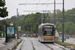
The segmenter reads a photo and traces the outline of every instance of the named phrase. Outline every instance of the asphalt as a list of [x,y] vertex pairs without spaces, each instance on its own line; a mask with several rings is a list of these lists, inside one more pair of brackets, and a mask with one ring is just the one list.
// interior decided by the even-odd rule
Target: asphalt
[[5,50],[12,49],[15,44],[21,40],[22,39],[12,39],[10,42],[6,43],[5,42],[5,38],[0,38],[1,39],[0,42],[0,50]]

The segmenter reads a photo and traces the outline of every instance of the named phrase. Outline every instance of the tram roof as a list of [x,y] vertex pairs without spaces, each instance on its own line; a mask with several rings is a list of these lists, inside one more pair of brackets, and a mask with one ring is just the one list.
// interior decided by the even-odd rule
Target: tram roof
[[40,25],[38,26],[49,25],[55,25],[52,23],[43,23]]
[[57,27],[52,23],[43,23],[38,26],[49,25],[54,25],[52,26]]
[[45,25],[54,25],[52,26],[57,27],[52,23],[43,23],[38,26],[39,27]]

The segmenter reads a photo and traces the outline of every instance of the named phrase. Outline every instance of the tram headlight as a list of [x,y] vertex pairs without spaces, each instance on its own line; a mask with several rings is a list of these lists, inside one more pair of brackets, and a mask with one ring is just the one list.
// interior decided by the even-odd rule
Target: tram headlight
[[42,40],[44,40],[44,37],[42,35]]

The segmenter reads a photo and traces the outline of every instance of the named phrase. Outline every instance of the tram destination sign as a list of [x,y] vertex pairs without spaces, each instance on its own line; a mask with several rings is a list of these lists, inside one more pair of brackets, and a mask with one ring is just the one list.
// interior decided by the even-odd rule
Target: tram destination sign
[[52,31],[52,29],[44,29],[47,31]]

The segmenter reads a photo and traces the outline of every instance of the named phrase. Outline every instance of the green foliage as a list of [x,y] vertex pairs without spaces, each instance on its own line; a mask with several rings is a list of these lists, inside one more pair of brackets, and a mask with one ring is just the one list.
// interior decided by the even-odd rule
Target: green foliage
[[57,21],[55,25],[56,25],[56,30],[58,30],[58,32],[62,32],[62,23]]
[[[69,34],[73,35],[73,34],[75,31],[75,16],[74,16],[70,14],[75,14],[74,10],[75,12],[75,8],[73,8],[73,9],[65,11],[64,15],[65,13],[64,18],[64,32],[65,34]],[[59,31],[57,32],[62,32],[62,20],[56,20],[56,29]],[[62,12],[59,10],[57,10],[56,16],[57,18],[61,18],[62,16]]]
[[0,5],[1,7],[5,6],[5,0],[0,0]]
[[4,28],[2,23],[1,25],[0,23],[0,31],[3,31],[3,27]]
[[0,33],[0,37],[1,37],[3,32],[1,30]]
[[64,28],[65,32],[65,33],[72,34],[75,32],[75,24],[74,23],[69,21],[70,22],[65,22],[65,26],[64,24],[65,30]]
[[12,49],[12,50],[16,50],[17,46],[22,42],[22,38],[19,42],[17,40],[17,42]]
[[[40,21],[41,16],[40,16],[41,14],[39,13],[34,14],[32,13],[32,14],[29,14],[25,16],[23,20],[22,19],[20,21],[21,24],[20,25],[22,26],[22,29],[27,32],[28,31],[28,32],[34,32],[37,33],[38,31],[37,29],[38,29],[38,26],[40,23],[39,21]],[[28,17],[27,16],[28,16]],[[39,23],[38,23],[39,22]]]
[[0,23],[0,31],[4,31],[4,26],[7,25],[8,25],[6,20],[1,20]]
[[[54,12],[51,13],[51,12],[50,13],[39,13],[40,12],[34,14],[33,12],[32,14],[28,14],[28,15],[21,15],[19,16],[19,26],[23,27],[21,29],[22,29],[22,32],[26,33],[25,32],[28,32],[28,33],[37,33],[38,32],[38,25],[40,25],[41,24],[41,17],[42,17],[42,14],[43,14],[43,23],[47,23],[47,22],[54,23],[54,19],[49,19],[49,18],[54,18]],[[75,32],[75,16],[73,16],[69,14],[75,14],[75,8],[65,11],[65,13],[64,13],[64,32],[65,34],[72,34],[73,35],[74,32]],[[1,31],[3,31],[3,28],[4,28],[3,25],[7,24],[7,25],[10,25],[10,22],[13,22],[14,26],[16,27],[17,30],[17,20],[16,20],[17,19],[16,16],[12,16],[12,18],[9,19],[7,19],[3,21],[0,21],[1,24],[0,25],[1,28],[0,29]],[[62,19],[55,19],[55,21],[56,23],[55,24],[56,25],[56,29],[58,30],[58,32],[62,32]],[[58,9],[56,10],[56,17],[55,18],[62,18],[62,11]],[[48,19],[47,19],[48,18]]]
[[71,46],[75,48],[75,45],[73,44],[68,43],[55,40],[55,43],[57,43],[61,45],[66,47],[67,46]]
[[[64,33],[68,34],[72,34],[72,36],[75,31],[75,28],[74,30],[75,27],[74,28],[75,23],[75,16],[70,14],[75,14],[75,8],[73,8],[73,9],[65,11],[64,16]],[[55,19],[56,25],[55,23],[56,27],[57,31],[58,29],[58,32],[62,32],[62,20],[60,19]],[[62,15],[62,11],[58,9],[56,11],[56,17],[55,18],[63,18]],[[54,13],[55,12],[51,13],[50,14],[50,18],[54,18]],[[54,19],[50,19],[51,23],[53,21],[54,23]]]
[[1,22],[0,20],[0,31],[4,31],[4,26],[8,24],[7,23],[6,20],[2,20]]
[[0,17],[4,17],[8,16],[8,14],[7,7],[3,7],[5,6],[5,0],[0,0]]

